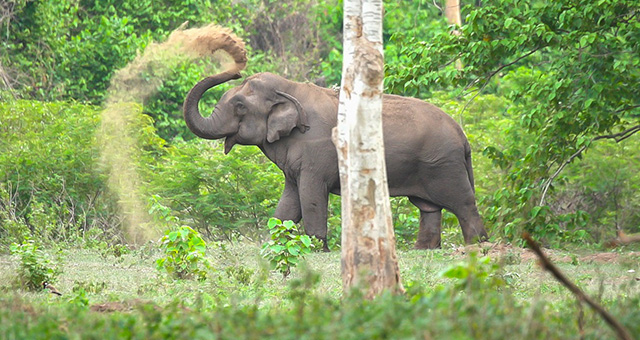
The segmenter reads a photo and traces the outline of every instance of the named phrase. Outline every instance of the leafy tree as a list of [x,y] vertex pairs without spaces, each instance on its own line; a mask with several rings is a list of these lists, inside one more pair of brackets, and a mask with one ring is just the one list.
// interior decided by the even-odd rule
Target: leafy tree
[[[411,39],[403,41],[408,63],[398,66],[388,85],[393,92],[426,95],[435,89],[446,89],[471,99],[480,92],[493,92],[505,96],[514,103],[509,109],[515,120],[504,138],[512,142],[500,148],[490,146],[484,150],[498,165],[507,170],[509,187],[497,191],[492,199],[493,210],[488,217],[495,223],[520,225],[540,236],[557,236],[563,230],[562,225],[581,225],[583,218],[578,211],[562,220],[554,220],[547,204],[546,196],[555,179],[567,164],[578,158],[597,140],[612,139],[621,142],[640,130],[640,106],[637,95],[640,91],[640,26],[637,1],[606,1],[568,0],[530,3],[516,0],[499,0],[477,7],[466,6],[464,10],[465,23],[459,28],[461,35],[440,34],[428,42]],[[519,227],[503,229],[507,237],[513,237],[519,234]],[[455,59],[460,59],[465,67],[458,71],[453,65]],[[498,209],[516,204],[516,208],[508,212]]]

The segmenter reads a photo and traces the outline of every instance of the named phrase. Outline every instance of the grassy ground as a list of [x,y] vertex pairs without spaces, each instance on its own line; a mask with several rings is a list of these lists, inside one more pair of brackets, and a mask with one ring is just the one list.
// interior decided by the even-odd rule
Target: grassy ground
[[[258,306],[269,310],[274,308],[295,309],[297,304],[293,291],[301,291],[300,285],[310,273],[316,273],[317,283],[310,284],[306,293],[322,299],[329,309],[343,301],[339,251],[309,254],[301,267],[294,269],[290,277],[284,280],[280,274],[270,272],[265,261],[261,259],[259,246],[251,243],[236,243],[208,249],[209,256],[214,268],[206,281],[174,281],[155,270],[154,260],[161,254],[144,249],[130,252],[119,257],[101,255],[100,251],[74,248],[62,251],[63,270],[55,285],[64,295],[60,297],[43,292],[28,292],[13,284],[18,261],[10,255],[0,255],[0,299],[6,302],[19,301],[36,309],[66,308],[70,305],[80,305],[94,313],[104,312],[129,313],[142,303],[149,303],[163,308],[179,301],[180,307],[189,310],[203,305],[202,299],[210,301],[208,309],[229,306],[235,308]],[[513,304],[528,306],[531,316],[537,303],[542,300],[547,306],[560,305],[555,310],[568,308],[577,314],[575,301],[563,286],[542,270],[531,253],[522,249],[500,244],[485,244],[481,246],[431,251],[406,250],[398,253],[403,283],[411,296],[432,296],[439,290],[449,291],[453,296],[464,289],[463,279],[443,277],[443,272],[455,266],[499,279],[502,283],[496,285],[486,284],[480,288],[491,291],[482,295],[491,296],[508,291]],[[640,266],[639,253],[630,251],[569,253],[554,251],[550,254],[561,270],[589,294],[604,302],[640,296]],[[612,335],[593,315],[591,320],[594,331]],[[480,257],[486,254],[491,258],[491,264],[473,264],[472,253]],[[569,320],[576,327],[573,315]],[[492,315],[496,313],[488,310],[483,312]],[[467,292],[468,299],[474,294]],[[542,317],[552,317],[542,313]]]
[[[313,253],[307,256],[300,269],[294,269],[290,278],[283,280],[280,274],[269,272],[266,262],[260,258],[260,247],[250,243],[225,244],[224,249],[218,247],[209,249],[209,257],[215,269],[210,275],[211,279],[204,282],[192,281],[173,281],[162,276],[155,268],[154,261],[161,254],[144,251],[133,251],[118,257],[101,255],[99,251],[80,249],[62,250],[62,272],[55,286],[66,295],[72,295],[74,289],[84,288],[89,294],[90,302],[96,303],[115,300],[146,299],[160,303],[166,302],[182,292],[206,291],[216,294],[218,288],[233,288],[227,293],[241,297],[250,297],[251,292],[245,292],[247,287],[259,287],[269,292],[275,298],[285,296],[287,288],[286,282],[299,277],[307,269],[320,274],[320,282],[315,288],[317,293],[338,299],[342,294],[339,250],[328,253]],[[416,283],[429,287],[451,283],[452,279],[442,277],[441,273],[456,263],[465,262],[472,252],[482,256],[484,252],[496,263],[500,264],[500,269],[493,274],[501,276],[520,298],[527,299],[543,294],[549,297],[565,298],[568,294],[559,283],[539,267],[533,254],[523,249],[502,245],[481,246],[431,251],[400,250],[398,255],[403,283],[410,285]],[[576,254],[551,251],[551,255],[561,269],[591,295],[616,296],[622,288],[637,291],[640,284],[632,284],[640,275],[640,258],[637,252],[588,252]],[[34,299],[49,298],[44,292],[29,293],[21,290],[12,284],[17,267],[16,259],[6,254],[0,256],[0,290],[17,292]]]

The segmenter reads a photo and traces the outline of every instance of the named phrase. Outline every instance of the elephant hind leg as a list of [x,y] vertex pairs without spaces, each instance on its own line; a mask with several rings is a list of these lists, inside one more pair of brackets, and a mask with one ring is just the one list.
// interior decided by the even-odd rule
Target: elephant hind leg
[[464,239],[466,244],[470,244],[478,242],[483,242],[489,239],[488,235],[477,210],[475,204],[472,206],[464,208],[464,211],[453,211],[456,216],[457,216],[461,226]]
[[437,249],[441,248],[441,230],[442,208],[424,200],[416,197],[409,197],[409,199],[414,205],[420,209],[420,223],[418,235],[415,245],[415,249]]

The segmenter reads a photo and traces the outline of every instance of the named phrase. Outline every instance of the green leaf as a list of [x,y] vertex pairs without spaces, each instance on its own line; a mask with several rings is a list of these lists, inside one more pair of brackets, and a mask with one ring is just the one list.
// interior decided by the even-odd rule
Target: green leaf
[[274,228],[278,225],[281,225],[282,223],[283,222],[276,218],[270,218],[267,225],[269,229],[273,229]]
[[508,17],[504,22],[504,28],[507,29],[510,27],[513,22],[514,19],[510,17]]
[[303,243],[305,247],[310,247],[312,242],[309,236],[307,235],[303,235],[300,237],[300,241]]

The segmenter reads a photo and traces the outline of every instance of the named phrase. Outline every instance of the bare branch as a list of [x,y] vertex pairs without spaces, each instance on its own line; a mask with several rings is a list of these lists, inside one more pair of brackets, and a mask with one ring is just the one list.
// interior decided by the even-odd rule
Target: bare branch
[[615,247],[624,245],[628,245],[633,243],[640,242],[640,234],[635,234],[629,235],[625,234],[622,230],[618,230],[617,233],[617,237],[614,239],[606,243],[607,248],[608,247]]
[[550,272],[553,276],[576,296],[580,302],[585,302],[604,319],[607,324],[615,331],[619,339],[628,340],[633,339],[629,331],[602,307],[588,296],[578,287],[570,281],[564,275],[547,257],[542,251],[538,245],[526,231],[522,236],[528,245],[536,254],[539,257],[541,265],[544,269]]
[[548,190],[548,189],[553,181],[559,174],[562,170],[585,150],[586,150],[587,146],[588,145],[584,145],[575,153],[568,158],[556,171],[547,181],[544,187],[543,191],[539,205],[542,206],[544,203],[546,194]]
[[[578,156],[585,151],[588,145],[588,144],[583,146],[566,160],[547,181],[544,186],[542,194],[539,205],[543,205],[545,200],[548,189],[555,178],[559,175],[562,170]],[[597,140],[604,139],[614,139],[618,143],[628,138],[634,134],[640,131],[640,125],[637,125],[624,131],[619,133],[607,135],[603,135],[592,138],[592,142]],[[640,105],[628,108],[627,109],[638,107],[640,107]]]
[[[617,142],[620,142],[628,138],[632,135],[640,131],[640,125],[636,125],[636,126],[630,128],[622,132],[614,134],[597,136],[598,137],[593,138],[593,141],[601,139],[613,139]],[[640,107],[640,105],[636,106],[634,107]]]
[[504,64],[499,67],[495,70],[490,73],[486,79],[485,83],[482,86],[476,93],[465,105],[459,113],[461,116],[471,103],[484,89],[488,85],[491,78],[497,74],[504,69],[515,64],[521,60],[531,55],[537,51],[542,47],[539,46],[519,57],[510,63]]

